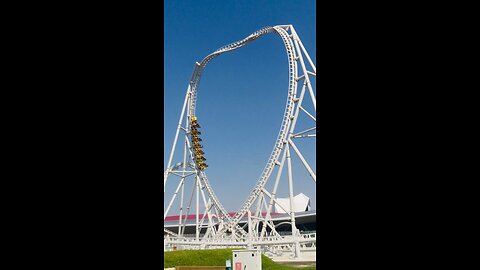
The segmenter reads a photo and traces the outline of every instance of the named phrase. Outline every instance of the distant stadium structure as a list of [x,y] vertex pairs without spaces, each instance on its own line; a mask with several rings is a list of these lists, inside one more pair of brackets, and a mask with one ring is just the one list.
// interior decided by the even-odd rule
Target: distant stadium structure
[[[310,211],[311,209],[310,202],[310,198],[305,195],[301,193],[294,197],[293,202],[293,212],[303,212]],[[278,198],[276,203],[275,206],[275,212],[284,214],[289,213],[291,212],[290,207],[290,198]]]
[[[261,249],[263,253],[272,256],[282,256],[289,254],[297,259],[303,254],[316,252],[316,210],[311,210],[309,197],[302,193],[293,195],[303,190],[310,195],[316,188],[316,180],[315,153],[311,151],[316,148],[316,128],[317,120],[315,82],[317,73],[315,64],[292,25],[266,26],[243,39],[220,48],[208,55],[200,62],[196,62],[187,89],[173,143],[164,174],[164,250],[230,248],[248,248]],[[252,186],[251,192],[236,212],[228,212],[224,207],[215,193],[206,173],[215,169],[215,164],[207,164],[208,150],[203,144],[209,141],[208,134],[202,134],[209,129],[201,129],[202,119],[196,114],[200,80],[208,63],[224,53],[229,53],[248,45],[266,34],[274,34],[279,37],[285,48],[285,72],[288,76],[288,86],[274,90],[276,94],[286,95],[286,100],[282,117],[278,119],[281,125],[270,156],[258,178],[245,183]],[[250,129],[251,135],[247,139],[255,146],[256,129]],[[222,178],[229,179],[229,174],[224,174]],[[239,196],[234,191],[230,196]]]

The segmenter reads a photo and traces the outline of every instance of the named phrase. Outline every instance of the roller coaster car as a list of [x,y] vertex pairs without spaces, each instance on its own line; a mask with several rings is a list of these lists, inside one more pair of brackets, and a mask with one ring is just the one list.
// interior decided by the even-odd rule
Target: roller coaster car
[[203,148],[203,146],[197,142],[194,142],[193,144],[193,148]]

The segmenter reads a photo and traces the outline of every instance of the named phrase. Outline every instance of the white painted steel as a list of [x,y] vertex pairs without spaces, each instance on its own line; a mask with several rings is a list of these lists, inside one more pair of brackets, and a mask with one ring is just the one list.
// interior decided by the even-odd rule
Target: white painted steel
[[[300,243],[311,243],[315,246],[316,239],[311,237],[307,239],[299,234],[295,225],[295,213],[291,203],[289,212],[292,229],[292,235],[287,238],[283,237],[276,231],[271,214],[272,208],[276,201],[277,191],[284,166],[287,161],[289,198],[293,204],[293,193],[292,158],[290,148],[299,158],[316,184],[316,174],[293,141],[295,139],[317,137],[310,133],[316,131],[316,99],[310,76],[316,77],[316,68],[292,25],[282,25],[271,27],[264,27],[244,39],[220,48],[207,56],[199,63],[195,63],[175,137],[167,168],[164,175],[164,193],[170,175],[179,176],[181,179],[164,214],[165,219],[180,191],[180,217],[185,214],[185,219],[179,218],[178,234],[165,230],[165,247],[175,245],[203,248],[210,246],[241,246],[250,247],[258,245],[271,247],[272,252],[281,245],[287,245],[289,250],[294,253],[296,257],[300,256]],[[230,217],[215,194],[204,171],[196,163],[189,138],[190,132],[190,120],[195,116],[197,96],[202,73],[208,63],[219,55],[236,50],[269,33],[275,33],[280,36],[284,44],[288,59],[289,67],[289,76],[288,95],[282,122],[276,142],[266,165],[253,190],[234,217]],[[195,208],[196,230],[194,238],[184,237],[185,222],[190,210],[195,195]],[[172,167],[172,163],[179,136],[181,131],[185,132],[185,140],[183,158],[183,162]],[[315,127],[301,131],[295,131],[298,117],[301,111],[314,121]],[[184,211],[184,191],[186,180],[189,176],[195,176],[191,195]],[[275,180],[273,191],[269,193],[265,187],[275,169],[278,169]],[[303,106],[307,89],[315,112],[308,112]],[[248,233],[239,224],[240,220],[248,213]],[[208,219],[207,230],[203,235],[201,231],[206,217]],[[200,221],[200,205],[201,201],[205,209],[204,215]],[[303,81],[299,97],[297,90],[299,81]],[[308,70],[306,63],[302,57],[305,56],[310,67],[313,71]],[[261,217],[262,210],[266,210],[266,217]],[[302,75],[299,76],[298,63],[300,64]],[[255,203],[254,216],[250,211]],[[267,227],[272,231],[267,236]]]

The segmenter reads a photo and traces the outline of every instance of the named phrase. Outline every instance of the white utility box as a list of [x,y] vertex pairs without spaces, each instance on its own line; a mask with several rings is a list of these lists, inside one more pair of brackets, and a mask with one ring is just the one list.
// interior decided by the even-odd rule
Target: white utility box
[[234,250],[232,251],[233,255],[233,266],[232,270],[262,270],[261,251],[259,250]]

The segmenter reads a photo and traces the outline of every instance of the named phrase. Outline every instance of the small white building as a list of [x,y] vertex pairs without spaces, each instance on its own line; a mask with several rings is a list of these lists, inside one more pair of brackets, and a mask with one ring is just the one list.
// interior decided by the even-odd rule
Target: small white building
[[[306,194],[301,193],[293,197],[293,208],[294,212],[301,212],[308,211],[311,209],[310,202],[310,198],[305,195]],[[290,211],[290,198],[278,198],[277,201],[279,203],[275,203],[275,212],[278,213],[289,213]]]

